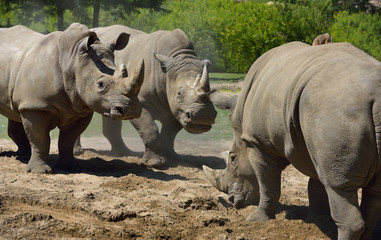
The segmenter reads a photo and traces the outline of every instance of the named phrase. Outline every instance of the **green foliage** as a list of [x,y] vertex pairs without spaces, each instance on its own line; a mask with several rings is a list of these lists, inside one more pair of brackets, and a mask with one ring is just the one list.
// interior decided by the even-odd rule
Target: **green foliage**
[[[182,29],[190,38],[200,58],[212,60],[211,70],[218,72],[231,72],[244,73],[260,55],[272,48],[291,41],[302,41],[310,44],[317,35],[328,32],[334,37],[334,41],[348,41],[380,60],[381,53],[381,22],[380,15],[370,13],[375,12],[367,0],[351,0],[347,1],[331,0],[277,0],[274,5],[268,5],[266,0],[248,0],[240,3],[236,0],[194,0],[190,1],[176,0],[66,0],[62,1],[42,0],[0,0],[0,25],[5,27],[17,24],[25,25],[39,32],[57,30],[57,26],[67,27],[73,22],[80,22],[90,27],[120,24],[141,30],[148,33],[159,30],[172,30],[176,28]],[[61,23],[57,19],[58,12],[62,12]],[[58,11],[58,8],[65,11]]]
[[330,28],[330,32],[335,42],[349,42],[381,61],[381,16],[377,14],[372,15],[370,14],[360,13],[350,14],[346,11],[336,13],[334,24]]
[[242,3],[235,3],[235,1],[217,0],[199,0],[187,1],[173,0],[168,2],[163,7],[169,10],[169,14],[162,14],[152,17],[151,13],[143,12],[135,19],[130,17],[128,25],[146,32],[150,32],[161,29],[170,30],[177,28],[184,30],[191,39],[200,58],[208,58],[212,61],[211,71],[246,72],[254,61],[262,54],[272,48],[287,42],[297,40],[311,43],[314,37],[326,31],[330,20],[331,9],[330,0],[319,1],[315,0],[310,1],[306,4],[293,4],[287,3],[283,4],[267,5],[261,1],[249,1]]

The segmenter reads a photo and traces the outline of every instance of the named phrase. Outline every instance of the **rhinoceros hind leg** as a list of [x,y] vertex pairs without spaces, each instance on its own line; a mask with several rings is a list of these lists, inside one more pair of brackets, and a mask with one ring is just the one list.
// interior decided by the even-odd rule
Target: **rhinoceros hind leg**
[[[377,182],[370,186],[363,188],[362,195],[361,207],[360,208],[365,221],[366,228],[361,237],[361,239],[370,239],[372,234],[373,230],[377,224],[381,217],[381,192],[377,191],[374,191],[374,189],[377,189],[376,184],[377,186]],[[381,185],[378,185],[378,190],[379,188]],[[378,179],[381,180],[380,176]],[[375,187],[372,189],[370,188]]]
[[357,190],[346,191],[339,189],[334,189],[326,186],[326,190],[328,195],[331,213],[331,215],[336,224],[338,228],[338,239],[359,239],[365,228],[365,223],[363,219],[359,208]]
[[84,151],[81,144],[80,137],[80,135],[76,140],[73,150],[73,154],[76,156],[80,155],[84,153]]
[[308,188],[309,206],[307,220],[313,222],[318,219],[322,218],[326,219],[326,217],[330,217],[330,210],[329,206],[328,197],[325,189],[323,184],[318,180],[316,179],[310,178],[308,184]]
[[31,154],[31,149],[29,141],[27,136],[24,130],[23,126],[21,122],[17,122],[10,119],[8,119],[8,134],[11,139],[15,142],[18,147],[18,149],[17,153],[22,156],[30,156]]

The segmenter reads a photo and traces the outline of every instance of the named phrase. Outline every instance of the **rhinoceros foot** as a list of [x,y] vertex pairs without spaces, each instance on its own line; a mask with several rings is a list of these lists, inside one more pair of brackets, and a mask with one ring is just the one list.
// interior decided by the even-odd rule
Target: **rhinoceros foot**
[[165,157],[157,155],[157,154],[151,152],[149,153],[148,154],[147,151],[144,154],[143,159],[142,157],[142,162],[145,166],[154,168],[158,168],[162,166],[166,163],[166,161]]
[[268,214],[264,211],[258,210],[258,207],[257,210],[250,214],[246,219],[247,221],[262,222],[266,222],[272,219],[275,219],[275,214],[271,215]]
[[112,145],[112,147],[110,153],[113,156],[119,157],[126,156],[132,156],[136,154],[129,149],[124,144],[119,146]]
[[59,159],[56,163],[54,167],[60,170],[70,172],[80,172],[81,170],[81,168],[78,162],[75,158],[71,158],[73,159]]
[[76,156],[80,155],[84,153],[84,151],[82,147],[83,146],[77,146],[75,145],[73,149],[73,154]]
[[30,160],[28,164],[25,168],[25,172],[28,173],[52,173],[52,169],[45,163],[41,160],[42,161],[36,161]]

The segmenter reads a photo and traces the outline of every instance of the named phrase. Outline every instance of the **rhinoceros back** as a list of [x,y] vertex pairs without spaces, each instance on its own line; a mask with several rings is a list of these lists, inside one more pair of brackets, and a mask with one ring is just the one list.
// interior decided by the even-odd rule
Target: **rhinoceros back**
[[[289,159],[309,159],[309,155],[304,142],[300,127],[299,112],[299,103],[301,95],[307,86],[316,93],[323,92],[329,97],[351,98],[340,91],[340,83],[344,88],[353,85],[358,81],[369,81],[368,95],[375,95],[377,76],[371,76],[380,72],[374,71],[375,67],[380,69],[380,63],[360,50],[347,43],[336,43],[327,45],[313,46],[298,42],[293,42],[276,48],[269,51],[259,58],[252,66],[246,77],[242,92],[232,117],[234,126],[242,133],[242,138],[250,142],[257,144],[276,156]],[[308,161],[303,162],[309,166],[301,166],[299,170],[307,169],[307,175],[316,175],[308,171],[313,169],[312,163]],[[329,92],[331,88],[336,91]],[[365,101],[371,102],[372,98]]]

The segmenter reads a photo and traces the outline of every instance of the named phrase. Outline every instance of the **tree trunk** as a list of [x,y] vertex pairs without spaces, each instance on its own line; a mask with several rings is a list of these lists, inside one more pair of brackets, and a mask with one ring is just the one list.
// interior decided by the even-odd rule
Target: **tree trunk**
[[93,11],[93,28],[98,27],[99,27],[99,21],[100,5],[100,1],[96,1],[94,2]]
[[63,31],[64,29],[64,9],[60,6],[58,4],[57,9],[57,25],[58,31]]

